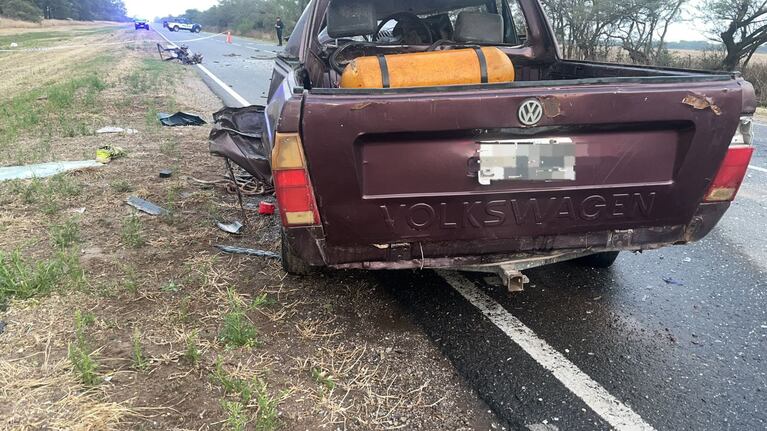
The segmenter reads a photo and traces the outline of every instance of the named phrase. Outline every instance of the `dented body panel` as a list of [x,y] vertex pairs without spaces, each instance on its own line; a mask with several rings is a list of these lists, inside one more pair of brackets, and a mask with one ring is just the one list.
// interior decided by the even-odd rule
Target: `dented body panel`
[[[753,87],[736,75],[563,61],[536,0],[521,1],[531,31],[525,47],[503,49],[515,61],[518,83],[396,89],[347,89],[311,86],[316,30],[328,1],[310,3],[298,58],[283,58],[267,110],[269,129],[299,133],[321,225],[285,229],[293,248],[311,265],[344,268],[391,269],[480,265],[572,252],[593,252],[652,249],[696,241],[707,235],[725,213],[730,203],[702,203],[727,152],[742,116],[755,110]],[[483,171],[482,158],[489,144],[516,144],[540,143],[542,148],[501,151],[496,159],[509,163],[505,170],[487,161],[502,178]],[[527,119],[523,118],[523,105],[531,100],[537,101],[542,112]],[[294,64],[295,75],[288,74],[288,64]],[[565,143],[568,147],[546,146]]]

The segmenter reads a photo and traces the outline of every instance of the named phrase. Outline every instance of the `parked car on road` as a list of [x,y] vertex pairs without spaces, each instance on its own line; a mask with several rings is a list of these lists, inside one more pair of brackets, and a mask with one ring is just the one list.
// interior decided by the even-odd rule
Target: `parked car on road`
[[149,30],[149,23],[147,20],[141,19],[136,19],[138,20],[134,20],[134,24],[135,30],[143,29],[148,30]]
[[172,20],[166,21],[168,22],[163,25],[171,31],[176,32],[183,30],[189,31],[195,33],[199,33],[202,29],[201,25],[182,18],[183,19]]
[[379,269],[448,268],[499,272],[510,285],[525,281],[519,270],[573,258],[601,268],[611,265],[620,251],[642,251],[697,241],[709,234],[735,198],[752,156],[752,117],[757,106],[753,86],[737,74],[565,60],[538,0],[454,0],[439,2],[428,0],[312,0],[299,21],[284,52],[278,56],[269,95],[263,136],[283,223],[283,266],[290,273],[305,273],[316,267]]

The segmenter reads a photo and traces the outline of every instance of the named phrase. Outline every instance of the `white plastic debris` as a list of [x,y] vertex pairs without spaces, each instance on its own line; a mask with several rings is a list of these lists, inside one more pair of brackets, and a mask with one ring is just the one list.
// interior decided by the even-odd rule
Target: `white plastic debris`
[[34,178],[41,178],[50,177],[64,172],[89,168],[95,168],[103,166],[103,165],[94,160],[87,160],[85,161],[73,161],[55,162],[32,165],[5,167],[0,167],[0,181],[29,179]]
[[10,48],[17,48],[18,46],[18,44],[16,43],[11,43],[10,46]]
[[137,130],[133,129],[126,129],[118,127],[114,127],[110,126],[108,127],[104,127],[96,131],[96,134],[116,134],[120,133],[129,134],[137,134],[138,132]]

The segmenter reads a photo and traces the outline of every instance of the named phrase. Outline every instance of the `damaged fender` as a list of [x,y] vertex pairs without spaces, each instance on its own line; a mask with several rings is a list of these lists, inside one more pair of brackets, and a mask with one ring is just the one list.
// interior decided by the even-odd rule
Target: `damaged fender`
[[263,143],[262,134],[265,127],[265,106],[250,106],[243,108],[224,108],[214,114],[214,127],[210,134],[209,145],[211,154],[229,159],[262,182],[268,184],[272,184],[272,173],[270,163],[269,151]]

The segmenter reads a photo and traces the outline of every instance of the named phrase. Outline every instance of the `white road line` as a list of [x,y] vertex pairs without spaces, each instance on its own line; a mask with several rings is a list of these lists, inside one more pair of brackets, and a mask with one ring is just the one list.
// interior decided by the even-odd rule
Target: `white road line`
[[[239,103],[244,107],[253,105],[243,97],[236,92],[230,87],[201,64],[195,65],[204,73],[209,77],[218,85],[223,89]],[[161,33],[156,30],[154,31],[174,47],[179,47],[176,44]]]
[[751,165],[749,165],[749,168],[753,170],[755,170],[761,172],[767,173],[767,169],[765,168],[755,166]]
[[440,270],[439,274],[466,299],[477,308],[494,324],[516,343],[538,363],[553,374],[561,383],[582,400],[601,417],[617,430],[655,430],[652,426],[646,422],[628,406],[614,397],[610,393],[542,339],[537,336],[534,332],[463,276],[455,272]]

